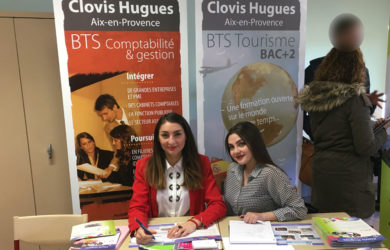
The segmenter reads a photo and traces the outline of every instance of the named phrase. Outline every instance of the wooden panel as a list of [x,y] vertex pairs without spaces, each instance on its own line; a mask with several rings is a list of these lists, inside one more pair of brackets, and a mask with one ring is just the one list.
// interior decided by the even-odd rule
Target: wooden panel
[[0,220],[3,224],[0,228],[0,243],[1,249],[13,249],[13,237],[12,216],[35,215],[33,188],[29,158],[26,130],[21,87],[20,83],[13,22],[13,18],[0,18],[0,79],[0,115],[1,119],[0,134],[1,141],[0,146],[0,153],[2,177],[0,184],[0,190],[2,190],[0,197]]
[[[27,133],[29,137],[29,144],[37,214],[72,213],[71,197],[65,133],[64,117],[60,81],[54,23],[54,19],[27,19],[19,18],[15,20],[15,26],[21,78],[25,107],[27,129]],[[49,159],[47,149],[50,143],[53,147],[53,158]]]

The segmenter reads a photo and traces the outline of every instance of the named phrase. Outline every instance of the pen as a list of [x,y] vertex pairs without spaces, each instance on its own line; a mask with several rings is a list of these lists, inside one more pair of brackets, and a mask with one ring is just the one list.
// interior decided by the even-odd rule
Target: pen
[[152,235],[152,238],[155,239],[155,238],[151,232],[136,218],[135,219],[136,221],[139,225],[145,232],[146,234],[151,235]]
[[[265,221],[257,220],[256,223],[261,224],[265,223],[263,222]],[[241,215],[240,218],[243,219],[244,217],[244,215]]]

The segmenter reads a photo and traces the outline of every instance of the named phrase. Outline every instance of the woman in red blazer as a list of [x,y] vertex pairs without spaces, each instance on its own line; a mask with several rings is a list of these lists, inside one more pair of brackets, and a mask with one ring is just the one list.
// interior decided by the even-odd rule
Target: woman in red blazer
[[152,236],[147,234],[134,219],[136,218],[147,227],[147,219],[153,217],[193,216],[189,220],[168,230],[168,238],[175,238],[187,235],[203,225],[207,227],[211,224],[224,216],[226,212],[226,206],[218,189],[214,178],[212,174],[209,159],[205,156],[199,154],[189,125],[183,117],[175,113],[169,113],[161,117],[156,125],[154,137],[153,155],[141,159],[137,162],[133,187],[133,195],[130,202],[128,214],[130,231],[135,235],[138,244],[145,244],[152,240]]

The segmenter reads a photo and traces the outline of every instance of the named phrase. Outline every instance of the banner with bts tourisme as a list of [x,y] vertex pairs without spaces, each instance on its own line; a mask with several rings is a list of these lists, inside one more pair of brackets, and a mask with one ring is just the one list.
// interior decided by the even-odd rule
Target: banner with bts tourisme
[[188,119],[187,48],[187,23],[185,1],[173,0],[107,0],[103,1],[91,0],[53,0],[55,18],[66,127],[70,173],[74,213],[89,213],[89,220],[126,218],[132,183],[135,162],[141,157],[152,154],[154,128],[160,116],[169,112],[178,112]]
[[[388,140],[383,151],[383,156],[382,167],[380,175],[381,182],[380,189],[380,233],[387,239],[383,243],[390,249],[390,182],[387,180],[390,180],[390,141],[388,137]],[[390,99],[389,101],[390,93],[390,30],[388,30],[388,41],[387,58],[386,91],[385,89],[386,95],[385,116],[388,117],[390,116]],[[390,26],[390,20],[389,22],[389,28]]]
[[302,121],[298,106],[294,99],[303,84],[305,31],[307,2],[303,0],[284,1],[280,0],[260,0],[242,1],[228,0],[222,1],[204,0],[195,2],[196,18],[196,36],[198,49],[197,58],[198,144],[201,150],[213,160],[214,173],[219,171],[224,172],[230,158],[223,146],[227,130],[240,121],[250,121],[256,125],[261,132],[265,143],[274,162],[285,170],[294,185],[298,185],[297,171],[300,161],[300,149],[302,134]]

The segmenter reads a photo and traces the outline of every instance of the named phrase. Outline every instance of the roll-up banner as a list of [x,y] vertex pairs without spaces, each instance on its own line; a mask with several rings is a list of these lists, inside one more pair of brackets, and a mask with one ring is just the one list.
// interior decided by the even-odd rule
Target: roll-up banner
[[[390,181],[390,141],[388,136],[388,140],[383,151],[383,156],[382,167],[380,175],[380,179],[381,183],[380,188],[380,233],[387,239],[383,243],[390,249]],[[386,90],[385,89],[386,95],[385,116],[388,117],[390,116],[390,99],[389,101],[390,93],[390,30],[388,30],[388,42],[387,57]],[[389,22],[389,28],[390,26],[390,20]]]
[[[302,121],[298,106],[294,99],[303,84],[306,13],[307,2],[303,0],[282,1],[278,0],[258,0],[242,1],[230,0],[220,1],[204,0],[195,2],[196,18],[196,36],[199,53],[197,53],[197,77],[198,143],[201,151],[205,152],[214,162],[230,160],[223,146],[227,130],[240,121],[250,121],[256,125],[261,132],[265,143],[275,163],[284,169],[294,185],[298,185],[297,170],[300,163],[302,128]],[[214,171],[224,171],[223,166],[228,165],[220,163]]]
[[89,213],[89,220],[100,219],[114,219],[127,217],[128,202],[131,196],[134,166],[137,159],[152,154],[154,126],[161,115],[173,111],[181,114],[188,119],[188,112],[187,32],[186,1],[167,0],[53,0],[55,18],[68,148],[69,170],[71,181],[73,208],[75,213]]

